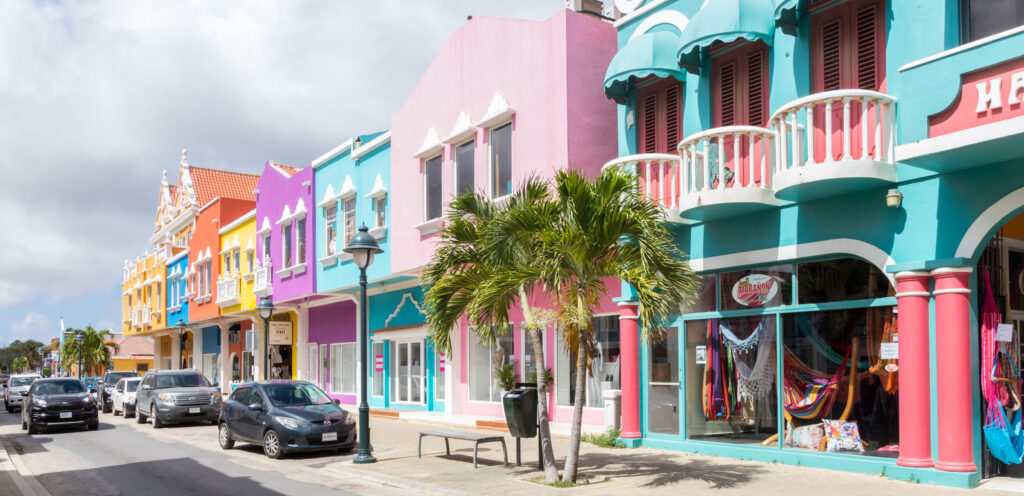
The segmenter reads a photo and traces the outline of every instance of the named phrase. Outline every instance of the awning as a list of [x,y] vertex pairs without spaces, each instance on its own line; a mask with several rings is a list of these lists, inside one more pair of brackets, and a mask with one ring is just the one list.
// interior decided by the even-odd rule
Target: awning
[[795,35],[797,26],[797,15],[798,9],[806,3],[806,0],[775,0],[775,17],[776,23],[785,33]]
[[621,104],[625,103],[629,85],[637,79],[653,75],[660,78],[671,77],[683,82],[686,75],[680,70],[674,54],[680,43],[680,37],[668,31],[647,32],[631,40],[616,54],[610,63],[606,72],[604,87],[606,96]]
[[754,41],[761,40],[771,47],[774,36],[775,24],[775,0],[708,0],[703,7],[689,22],[681,37],[681,46],[677,53],[678,64],[688,71],[695,73],[699,71],[701,53],[716,44],[729,43],[739,39]]

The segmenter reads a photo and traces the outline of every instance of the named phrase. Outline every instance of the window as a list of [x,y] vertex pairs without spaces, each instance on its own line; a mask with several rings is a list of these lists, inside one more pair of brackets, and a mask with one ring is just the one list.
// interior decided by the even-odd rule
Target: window
[[356,202],[354,198],[344,200],[343,205],[343,216],[345,241],[344,239],[345,246],[352,238],[356,232]]
[[336,218],[337,210],[336,205],[331,205],[324,208],[325,228],[325,255],[330,256],[336,254],[336,243],[337,233]]
[[489,143],[490,147],[491,193],[492,198],[497,198],[511,194],[512,188],[512,124],[509,123],[491,130]]
[[252,357],[253,355],[251,351],[244,351],[242,354],[242,382],[247,382],[252,381],[254,375]]
[[980,39],[1024,24],[1024,1],[1018,0],[961,0],[961,42],[966,43]]
[[241,256],[240,249],[236,248],[234,251],[234,273],[236,276],[240,274],[240,262]]
[[474,401],[487,401],[496,402],[501,400],[502,390],[497,383],[498,368],[509,364],[515,369],[513,338],[510,331],[504,334],[496,336],[496,342],[485,345],[475,335],[471,338],[472,344],[469,351],[469,400]]
[[787,264],[747,270],[728,272],[720,274],[720,291],[719,300],[720,310],[740,310],[755,307],[772,307],[792,304],[792,264]]
[[670,78],[657,83],[649,84],[640,88],[638,92],[638,148],[641,153],[674,153],[679,142],[682,138],[681,134],[682,126],[682,93],[681,84],[674,79]]
[[251,274],[254,270],[254,255],[251,249],[247,252],[248,272]]
[[[595,351],[591,364],[591,372],[586,379],[586,407],[596,408],[601,406],[602,390],[619,389],[619,320],[617,315],[593,317],[592,321],[596,340],[593,344]],[[556,404],[563,406],[572,406],[576,396],[576,354],[575,350],[567,354],[563,346],[559,346],[556,355],[555,388],[556,392]]]
[[720,127],[738,125],[765,126],[768,116],[766,111],[768,102],[768,49],[762,42],[747,43],[713,59],[713,97],[716,104],[713,109],[713,126]]
[[263,249],[264,257],[260,264],[263,265],[271,260],[271,239],[270,234],[263,235]]
[[291,224],[284,226],[283,233],[283,253],[282,268],[292,267],[292,230],[293,228]]
[[374,199],[375,217],[375,227],[381,228],[386,227],[386,196],[382,196]]
[[439,155],[424,162],[425,213],[425,220],[433,220],[441,217],[442,213],[442,155]]
[[231,272],[231,252],[229,251],[223,255],[224,269],[224,275],[229,276]]
[[460,195],[468,193],[473,193],[475,188],[474,177],[474,167],[475,139],[456,147],[455,156],[455,195]]
[[296,264],[304,264],[306,261],[306,219],[303,218],[296,221]]
[[384,380],[383,376],[384,356],[384,343],[380,342],[372,342],[372,361],[373,365],[372,374],[372,395],[375,397],[384,397]]
[[393,402],[421,404],[425,402],[424,385],[425,387],[424,347],[425,341],[419,341],[391,343],[392,375],[393,380],[391,393]]
[[812,16],[812,48],[813,82],[814,92],[820,92],[841,89],[856,89],[879,90],[884,80],[885,61],[883,7],[879,0],[862,0],[847,2]]
[[341,344],[331,344],[331,351],[330,384],[332,392],[344,394],[356,394],[356,347],[355,343],[343,343]]
[[211,284],[212,278],[212,262],[208,260],[205,264],[205,272],[206,284],[205,288],[206,290],[206,295],[210,295],[212,292]]

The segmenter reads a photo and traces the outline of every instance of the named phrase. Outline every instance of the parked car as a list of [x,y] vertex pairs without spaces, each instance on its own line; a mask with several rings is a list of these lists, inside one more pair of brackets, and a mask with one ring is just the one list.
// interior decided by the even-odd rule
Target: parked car
[[167,424],[183,422],[193,422],[206,421],[216,425],[221,409],[222,401],[220,392],[212,386],[202,373],[194,369],[160,370],[150,371],[145,374],[136,393],[136,420],[141,424],[152,418],[154,428],[160,428]]
[[30,373],[28,374],[15,374],[10,377],[10,381],[4,386],[4,402],[8,413],[13,413],[15,408],[22,408],[22,393],[28,391],[33,382],[42,377],[38,374]]
[[9,374],[0,374],[0,384],[7,384],[9,380],[10,376]]
[[95,400],[88,392],[81,380],[70,378],[40,378],[32,383],[31,387],[23,394],[22,429],[27,430],[29,435],[37,433],[40,428],[63,426],[84,425],[90,430],[96,430],[98,426],[98,415]]
[[117,382],[123,378],[134,377],[139,377],[138,371],[115,371],[107,372],[97,384],[96,389],[98,402],[102,413],[111,413],[111,395]]
[[265,455],[277,459],[290,452],[326,450],[351,450],[355,445],[357,437],[355,417],[343,409],[314,384],[304,381],[269,381],[240,384],[223,404],[218,425],[218,435],[220,446],[224,449],[231,449],[237,440],[262,445]]
[[135,414],[136,396],[137,389],[142,379],[137,377],[131,377],[119,380],[113,389],[111,397],[112,409],[113,415],[122,414],[125,418],[129,418]]

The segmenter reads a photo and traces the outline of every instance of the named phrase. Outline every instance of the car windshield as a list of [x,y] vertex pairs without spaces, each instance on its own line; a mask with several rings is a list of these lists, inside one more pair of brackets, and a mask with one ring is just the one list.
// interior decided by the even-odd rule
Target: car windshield
[[111,384],[116,383],[118,379],[130,377],[135,377],[138,375],[134,372],[118,372],[116,373],[109,373],[106,378],[104,382],[111,383]]
[[332,403],[331,399],[326,395],[317,387],[312,384],[306,383],[299,383],[295,384],[274,384],[264,385],[263,388],[273,405],[278,407],[295,406],[303,406],[323,404],[328,404]]
[[9,385],[13,387],[24,386],[31,385],[37,377],[16,377],[11,379]]
[[200,374],[165,374],[156,376],[155,389],[185,387],[209,387],[210,385],[204,376]]
[[43,395],[64,394],[83,393],[85,390],[81,382],[76,380],[63,380],[61,381],[47,381],[39,383],[34,386],[33,395]]
[[131,382],[126,382],[126,392],[136,392],[138,387],[140,383],[140,381],[129,381]]

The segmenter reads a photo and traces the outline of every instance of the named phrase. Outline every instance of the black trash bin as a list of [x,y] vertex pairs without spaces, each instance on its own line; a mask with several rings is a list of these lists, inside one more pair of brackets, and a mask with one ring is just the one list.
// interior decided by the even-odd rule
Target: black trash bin
[[537,390],[533,388],[516,388],[506,392],[503,397],[503,408],[507,424],[511,435],[518,438],[531,438],[537,436]]

